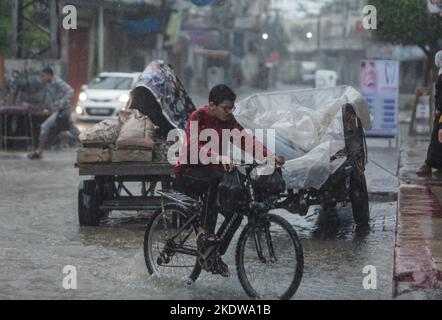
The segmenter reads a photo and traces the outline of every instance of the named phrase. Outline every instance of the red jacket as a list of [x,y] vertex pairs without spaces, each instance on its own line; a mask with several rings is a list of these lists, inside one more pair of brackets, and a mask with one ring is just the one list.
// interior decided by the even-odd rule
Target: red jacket
[[[192,113],[189,118],[186,128],[186,137],[183,148],[180,154],[180,158],[175,167],[175,175],[179,176],[182,168],[185,167],[186,173],[198,167],[208,167],[215,170],[224,172],[224,168],[222,164],[208,164],[202,163],[199,156],[201,153],[205,154],[209,157],[214,157],[222,153],[223,145],[228,143],[228,141],[223,141],[222,136],[222,129],[232,130],[236,129],[243,134],[245,138],[241,139],[241,145],[235,144],[244,151],[247,146],[245,142],[249,140],[252,141],[255,158],[261,159],[259,158],[271,156],[271,152],[264,146],[253,136],[245,132],[243,127],[232,117],[232,120],[228,121],[221,121],[209,112],[208,105]],[[219,138],[218,149],[212,149],[206,146],[210,140],[201,142],[199,138],[203,129],[211,129],[215,130]],[[197,121],[198,123],[197,129],[198,137],[191,137],[191,121]],[[197,163],[192,164],[190,161],[191,153],[191,149],[195,152],[197,149],[199,158],[195,159],[195,155],[193,155],[193,160],[197,160]],[[231,138],[229,142],[236,143],[235,139]]]

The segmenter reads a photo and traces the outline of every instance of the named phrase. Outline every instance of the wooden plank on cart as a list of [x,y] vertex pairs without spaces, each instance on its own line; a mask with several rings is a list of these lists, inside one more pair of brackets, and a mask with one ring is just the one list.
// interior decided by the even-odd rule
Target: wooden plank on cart
[[77,162],[80,163],[89,163],[106,162],[110,162],[111,160],[111,156],[110,151],[109,149],[97,148],[80,148],[77,152]]
[[79,169],[79,176],[89,176],[93,175],[98,176],[168,176],[172,175],[174,166],[168,163],[148,162],[121,162],[119,163],[116,162],[112,163],[80,163],[76,165]]
[[153,153],[152,150],[139,150],[119,149],[115,149],[111,150],[111,156],[112,162],[151,162],[153,157]]

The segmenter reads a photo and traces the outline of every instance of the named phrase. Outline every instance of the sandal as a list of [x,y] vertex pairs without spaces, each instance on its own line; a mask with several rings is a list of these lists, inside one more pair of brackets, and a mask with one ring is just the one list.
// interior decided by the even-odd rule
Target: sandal
[[41,159],[41,157],[38,153],[34,152],[32,153],[30,153],[27,155],[28,159],[34,160],[37,159]]
[[425,164],[424,165],[420,167],[418,171],[416,172],[417,176],[422,177],[431,177],[432,175],[432,168]]

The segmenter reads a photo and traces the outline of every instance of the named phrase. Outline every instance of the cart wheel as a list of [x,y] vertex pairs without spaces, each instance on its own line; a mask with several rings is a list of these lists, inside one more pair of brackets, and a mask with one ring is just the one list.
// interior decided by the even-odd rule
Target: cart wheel
[[358,153],[358,159],[360,167],[361,167],[364,171],[367,164],[367,148],[365,136],[363,126],[361,120],[357,117],[358,131],[357,129],[358,134],[356,140],[359,146],[359,150],[363,150],[362,151]]
[[[113,181],[106,181],[104,182],[99,184],[100,195],[99,202],[100,203],[101,203],[105,200],[110,200],[114,199],[114,198],[116,191],[115,185]],[[110,210],[100,210],[100,218],[106,218],[110,215]]]
[[79,225],[82,226],[86,225],[85,216],[84,196],[84,182],[82,181],[79,186],[78,197],[78,211]]
[[99,213],[97,199],[97,193],[98,191],[96,183],[94,180],[87,180],[81,182],[79,187],[78,198],[78,210],[79,222],[80,226],[99,226]]
[[344,122],[345,140],[346,148],[349,153],[354,160],[358,163],[359,167],[364,170],[367,162],[367,150],[365,136],[363,126],[361,120],[357,116],[354,109],[351,105],[346,105],[344,113],[343,124]]
[[350,179],[350,185],[351,191],[350,195],[353,213],[353,215],[355,222],[358,226],[367,226],[369,222],[369,205],[368,192],[366,183],[365,174],[359,168],[355,167]]

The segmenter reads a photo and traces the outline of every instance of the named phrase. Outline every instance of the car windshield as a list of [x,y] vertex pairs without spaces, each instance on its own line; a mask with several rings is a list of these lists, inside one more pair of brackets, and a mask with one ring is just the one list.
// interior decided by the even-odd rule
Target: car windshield
[[132,78],[124,77],[99,76],[94,79],[88,86],[89,89],[112,90],[129,90],[131,87],[133,80]]

